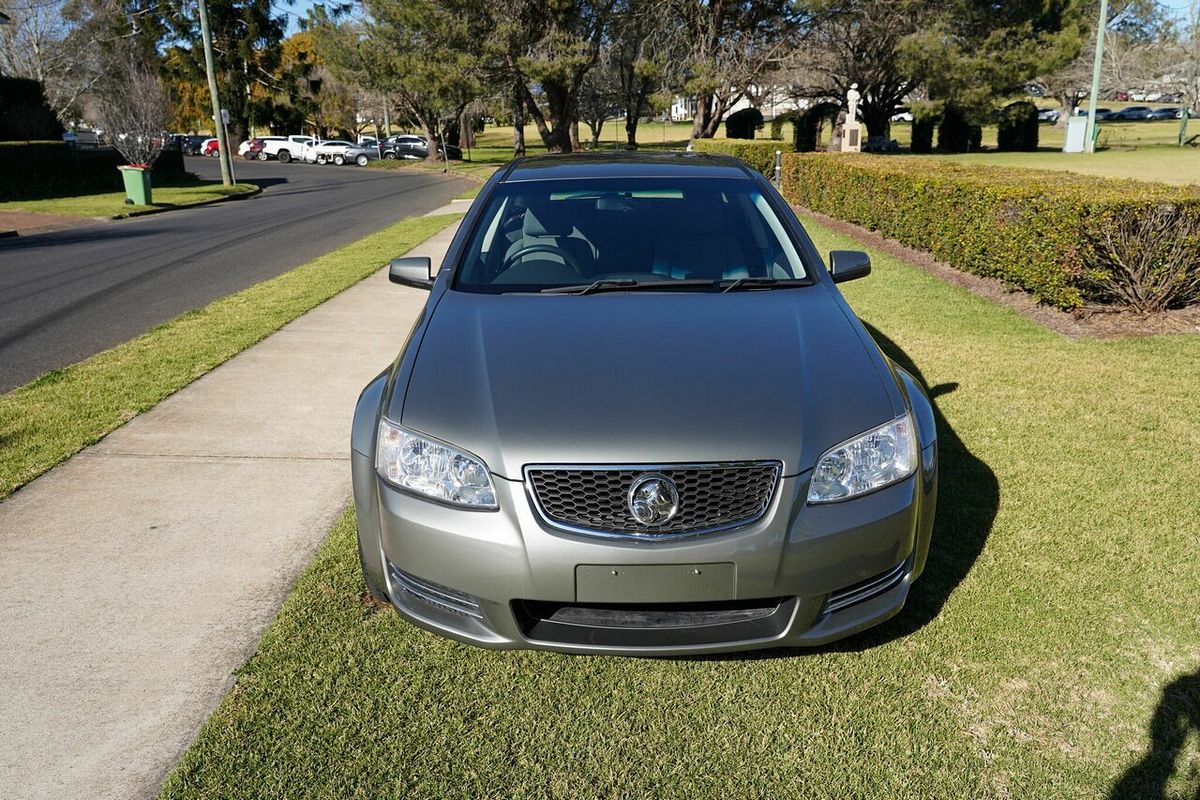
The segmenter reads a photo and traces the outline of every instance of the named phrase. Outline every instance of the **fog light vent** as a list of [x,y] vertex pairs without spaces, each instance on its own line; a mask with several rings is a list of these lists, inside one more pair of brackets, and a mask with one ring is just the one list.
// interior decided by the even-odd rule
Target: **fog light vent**
[[401,591],[421,602],[447,612],[482,620],[482,613],[479,603],[473,597],[435,583],[423,580],[401,570],[389,561],[388,565],[393,588]]
[[886,572],[867,580],[834,592],[830,594],[825,607],[826,612],[835,612],[884,593],[892,589],[903,580],[908,562],[905,561]]

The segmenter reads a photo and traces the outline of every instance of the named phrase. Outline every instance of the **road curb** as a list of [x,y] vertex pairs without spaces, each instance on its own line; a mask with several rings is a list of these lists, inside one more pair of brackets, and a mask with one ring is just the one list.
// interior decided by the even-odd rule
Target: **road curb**
[[223,202],[238,200],[255,196],[262,193],[263,189],[256,185],[252,191],[236,194],[223,196],[193,203],[161,208],[154,208],[128,212],[108,217],[103,217],[100,219],[118,220],[151,215],[205,206]]

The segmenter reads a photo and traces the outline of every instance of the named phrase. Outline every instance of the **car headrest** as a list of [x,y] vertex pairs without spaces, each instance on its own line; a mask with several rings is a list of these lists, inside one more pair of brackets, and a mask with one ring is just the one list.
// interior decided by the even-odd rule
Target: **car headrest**
[[566,215],[545,207],[529,207],[525,213],[523,225],[523,234],[530,237],[547,236],[567,236],[572,233],[574,226],[570,218]]

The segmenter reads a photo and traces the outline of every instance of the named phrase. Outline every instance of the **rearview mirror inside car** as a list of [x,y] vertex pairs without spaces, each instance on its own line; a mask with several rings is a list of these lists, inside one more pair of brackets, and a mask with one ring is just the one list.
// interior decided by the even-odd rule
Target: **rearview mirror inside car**
[[433,283],[431,259],[426,256],[411,256],[393,259],[390,263],[389,278],[390,282],[417,288],[430,289]]
[[865,277],[871,273],[871,264],[869,256],[865,253],[860,251],[840,250],[834,250],[830,252],[829,263],[830,273],[835,283],[838,283]]

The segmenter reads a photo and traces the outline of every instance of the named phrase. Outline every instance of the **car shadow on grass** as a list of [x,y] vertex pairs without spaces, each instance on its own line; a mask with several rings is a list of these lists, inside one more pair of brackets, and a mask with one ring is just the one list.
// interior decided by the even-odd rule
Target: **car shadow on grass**
[[956,390],[958,383],[944,383],[930,388],[919,369],[902,349],[877,329],[865,323],[866,328],[886,355],[926,386],[934,410],[938,431],[939,481],[936,516],[928,560],[921,576],[912,586],[904,609],[895,617],[879,626],[831,644],[813,649],[783,648],[706,656],[701,658],[720,660],[797,657],[815,653],[864,651],[905,637],[921,629],[939,615],[953,592],[965,579],[981,553],[992,529],[999,505],[1000,493],[998,480],[989,466],[966,447],[939,409],[937,399]]
[[[1165,688],[1150,723],[1150,744],[1144,756],[1115,783],[1109,795],[1109,800],[1164,800],[1168,797],[1193,798],[1200,800],[1200,775],[1194,766],[1187,763],[1189,759],[1185,747],[1190,737],[1200,736],[1200,671],[1174,679]],[[1171,780],[1181,769],[1189,772],[1178,776],[1176,786],[1168,787]],[[1168,788],[1173,790],[1168,796]]]

